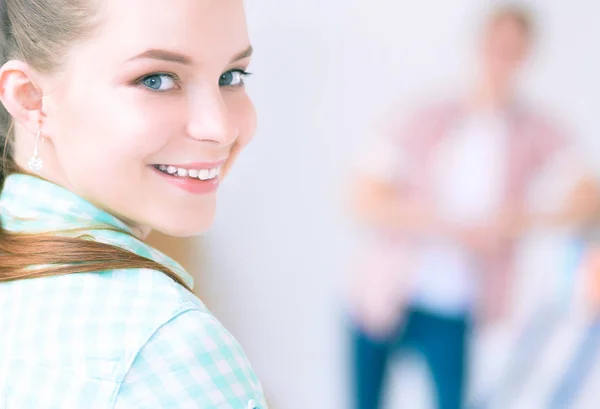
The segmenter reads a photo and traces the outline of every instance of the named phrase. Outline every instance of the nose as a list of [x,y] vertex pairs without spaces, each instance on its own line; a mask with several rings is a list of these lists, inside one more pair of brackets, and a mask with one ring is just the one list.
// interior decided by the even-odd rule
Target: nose
[[204,89],[197,89],[190,98],[189,115],[189,119],[187,132],[190,137],[197,140],[217,143],[224,146],[230,145],[234,143],[238,136],[238,130],[230,114],[228,107],[222,96],[221,91],[218,87],[201,87]]

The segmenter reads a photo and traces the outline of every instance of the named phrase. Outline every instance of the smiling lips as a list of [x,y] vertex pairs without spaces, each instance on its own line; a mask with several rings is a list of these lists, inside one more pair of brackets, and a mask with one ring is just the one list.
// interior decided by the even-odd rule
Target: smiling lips
[[166,165],[168,164],[153,165],[154,169],[171,184],[188,192],[194,194],[205,194],[213,192],[217,189],[219,182],[219,177],[224,161],[216,163],[201,163],[185,165]]

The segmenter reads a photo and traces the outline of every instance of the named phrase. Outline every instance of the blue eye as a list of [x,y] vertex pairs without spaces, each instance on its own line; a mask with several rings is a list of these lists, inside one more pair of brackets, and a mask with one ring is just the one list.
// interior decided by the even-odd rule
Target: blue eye
[[225,73],[220,76],[219,81],[219,86],[224,87],[238,87],[244,85],[244,77],[250,74],[242,70],[236,69],[237,70],[232,70]]
[[162,92],[171,90],[177,88],[177,84],[173,75],[167,74],[153,74],[142,78],[139,82],[143,86],[152,90]]

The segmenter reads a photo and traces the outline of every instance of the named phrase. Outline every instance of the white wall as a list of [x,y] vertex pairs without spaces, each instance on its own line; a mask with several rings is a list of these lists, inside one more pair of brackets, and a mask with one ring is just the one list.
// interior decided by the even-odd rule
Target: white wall
[[[344,408],[345,371],[343,327],[340,319],[339,278],[348,259],[344,253],[353,247],[352,231],[343,217],[339,192],[353,141],[365,133],[369,123],[393,100],[428,95],[450,79],[468,75],[470,33],[475,29],[479,13],[486,10],[492,2],[471,0],[325,0],[282,1],[272,0],[251,0],[247,6],[251,34],[256,51],[249,87],[259,112],[259,132],[222,188],[217,222],[205,241],[207,257],[201,292],[209,298],[212,309],[245,347],[276,408]],[[544,29],[537,62],[530,71],[526,89],[566,118],[589,148],[591,160],[599,151],[600,122],[596,113],[600,106],[600,60],[598,53],[600,3],[593,0],[538,0],[537,4]]]

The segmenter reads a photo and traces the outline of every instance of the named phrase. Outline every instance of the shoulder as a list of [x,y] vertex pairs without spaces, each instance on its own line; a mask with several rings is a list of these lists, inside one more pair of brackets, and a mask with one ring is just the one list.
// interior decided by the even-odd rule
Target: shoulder
[[196,309],[202,311],[208,311],[204,305],[196,296],[162,272],[149,269],[130,269],[126,270],[112,270],[90,275],[92,279],[100,290],[109,292],[123,297],[122,301],[132,308],[140,309],[136,305],[140,304],[148,306],[161,311],[170,316],[177,313],[183,309]]
[[395,142],[400,142],[405,147],[409,147],[414,144],[418,146],[422,143],[428,145],[431,138],[435,138],[456,120],[458,120],[465,115],[464,108],[464,103],[459,99],[455,98],[433,99],[434,98],[416,102],[410,106],[399,107],[395,106],[385,114],[386,118],[383,122],[383,129],[387,131]]
[[550,134],[559,134],[563,135],[567,133],[566,129],[567,127],[565,123],[559,119],[557,115],[556,115],[548,109],[523,101],[516,102],[512,112],[520,124],[530,131],[536,131],[539,135]]
[[[97,325],[103,325],[112,329],[110,333],[117,342],[127,340],[131,341],[122,344],[131,347],[131,351],[124,351],[129,355],[144,344],[152,335],[158,329],[186,311],[194,311],[209,316],[209,311],[197,297],[172,279],[161,272],[148,269],[134,269],[132,270],[114,270],[91,275],[85,274],[81,275],[82,280],[90,279],[89,288],[93,290],[92,300],[90,306],[105,312],[104,316],[98,318]],[[84,288],[89,287],[83,284]]]
[[[137,352],[148,340],[157,329],[183,312],[192,310],[208,314],[206,307],[191,293],[160,272],[142,269],[130,270],[115,270],[97,273],[73,274],[0,284],[0,296],[2,308],[10,319],[0,318],[0,333],[5,325],[12,326],[9,337],[3,340],[11,346],[4,359],[22,359],[66,371],[98,379],[115,380],[126,371]],[[34,343],[31,339],[43,339],[44,343]]]
[[165,402],[183,407],[221,407],[225,408],[248,407],[248,402],[264,402],[261,385],[240,345],[230,333],[210,314],[195,309],[181,313],[159,328],[138,353],[121,385],[115,404],[116,409],[133,407],[158,408]]

